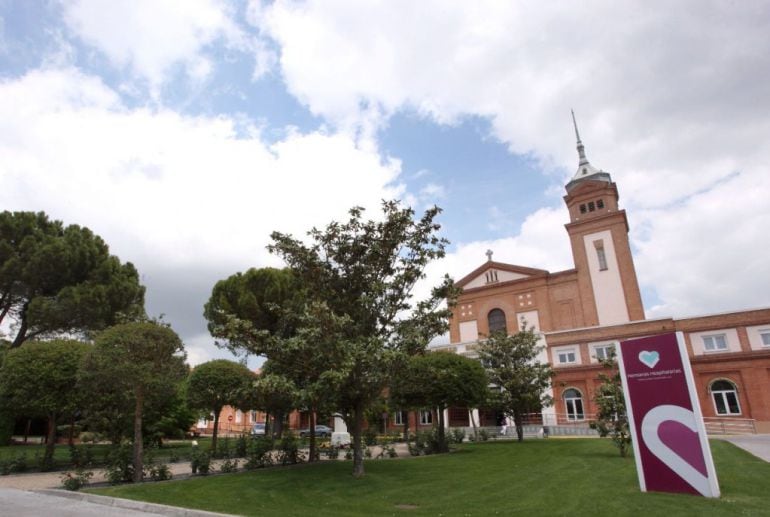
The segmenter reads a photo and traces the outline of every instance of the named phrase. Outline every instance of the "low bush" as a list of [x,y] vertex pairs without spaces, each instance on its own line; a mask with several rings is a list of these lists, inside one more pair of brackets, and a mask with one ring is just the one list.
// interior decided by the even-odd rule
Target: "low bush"
[[93,472],[80,469],[76,469],[75,472],[65,472],[61,479],[61,483],[63,488],[70,491],[77,491],[88,484],[90,479],[93,477]]
[[238,459],[228,458],[221,463],[220,468],[220,473],[233,473],[238,471],[238,463],[239,465]]
[[260,437],[249,440],[247,448],[246,459],[244,466],[245,469],[249,470],[253,470],[266,467],[272,465],[273,461],[272,455],[273,445],[273,440],[266,438]]
[[202,451],[196,447],[192,452],[191,457],[191,469],[193,474],[207,475],[210,472],[211,456],[208,451]]

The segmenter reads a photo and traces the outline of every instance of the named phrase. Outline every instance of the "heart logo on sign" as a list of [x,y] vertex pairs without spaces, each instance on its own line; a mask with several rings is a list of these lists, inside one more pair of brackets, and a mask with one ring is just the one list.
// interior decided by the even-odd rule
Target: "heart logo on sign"
[[[650,410],[645,416],[642,422],[642,438],[649,451],[702,495],[709,497],[714,495],[706,469],[697,434],[698,430],[693,412],[680,406],[670,405],[661,405]],[[661,426],[671,422],[675,422],[682,425],[693,434],[684,434],[680,433],[671,440],[679,442],[674,444],[678,450],[673,449],[661,439],[660,434]]]
[[638,357],[641,362],[645,365],[650,368],[654,368],[654,366],[658,363],[660,359],[658,351],[641,351]]

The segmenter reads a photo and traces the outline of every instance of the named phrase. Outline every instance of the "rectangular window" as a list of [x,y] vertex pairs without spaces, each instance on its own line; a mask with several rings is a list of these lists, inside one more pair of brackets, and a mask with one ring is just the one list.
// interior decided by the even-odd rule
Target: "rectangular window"
[[588,208],[589,212],[591,212],[595,210],[595,206],[593,201],[592,201],[588,203]]
[[406,413],[402,411],[396,411],[393,416],[393,420],[395,425],[404,425],[404,423],[406,419]]
[[595,356],[597,360],[601,361],[609,359],[613,352],[615,347],[613,344],[598,346],[594,348]]
[[606,255],[603,243],[603,240],[597,240],[592,242],[594,246],[597,254],[597,259],[600,271],[604,271],[608,269]]
[[572,364],[576,362],[576,354],[574,350],[567,350],[563,351],[559,351],[557,356],[559,364]]
[[580,213],[585,213],[587,212],[587,208],[585,204],[581,204],[579,208],[580,208]]
[[604,203],[602,199],[600,199],[596,201],[596,205],[598,209],[603,209],[604,207]]
[[705,351],[723,351],[728,350],[725,334],[719,334],[717,335],[703,336],[703,340],[704,346]]
[[763,347],[764,346],[770,346],[770,330],[762,330],[761,332],[760,330],[760,335]]
[[432,424],[432,412],[430,411],[421,411],[420,414],[420,424],[423,425],[428,425]]

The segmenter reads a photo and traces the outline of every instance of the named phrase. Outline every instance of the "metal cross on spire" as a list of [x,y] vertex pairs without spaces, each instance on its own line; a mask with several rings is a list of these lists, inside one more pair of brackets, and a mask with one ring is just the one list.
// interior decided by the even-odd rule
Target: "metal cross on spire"
[[493,251],[490,249],[488,249],[485,254],[487,255],[488,261],[490,261],[491,263],[492,259]]

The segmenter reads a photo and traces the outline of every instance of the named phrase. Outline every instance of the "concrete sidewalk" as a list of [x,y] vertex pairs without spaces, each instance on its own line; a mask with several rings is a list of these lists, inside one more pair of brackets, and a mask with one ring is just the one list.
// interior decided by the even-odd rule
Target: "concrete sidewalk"
[[757,457],[765,461],[770,462],[770,434],[758,434],[754,435],[743,435],[721,436],[713,436],[713,438],[721,439],[729,442],[747,451]]
[[55,515],[59,517],[162,517],[166,516],[183,517],[222,517],[227,514],[221,514],[128,500],[60,490],[45,490],[27,491],[16,489],[0,488],[0,508],[3,515],[12,515],[16,517],[39,517],[43,515]]

